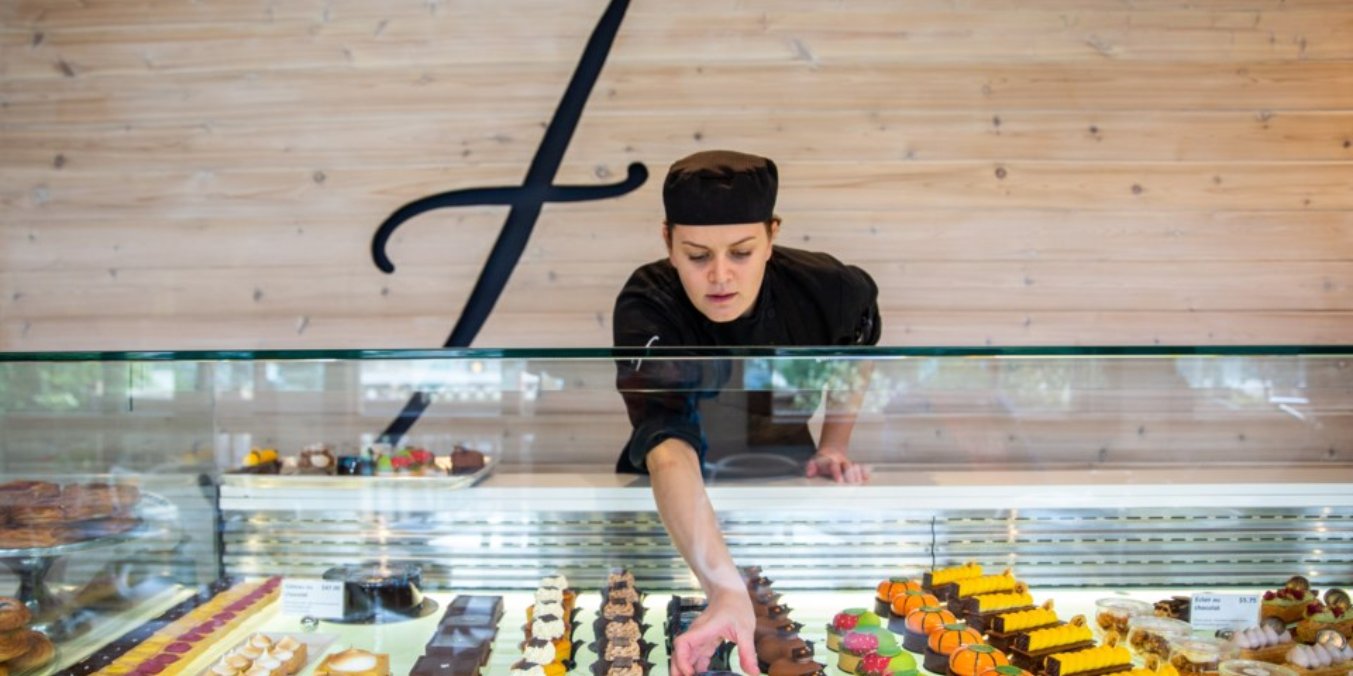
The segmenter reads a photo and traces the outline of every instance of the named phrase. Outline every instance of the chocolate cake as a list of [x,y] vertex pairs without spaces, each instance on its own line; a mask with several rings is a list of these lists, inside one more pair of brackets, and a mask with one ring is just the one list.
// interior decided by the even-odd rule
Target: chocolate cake
[[343,566],[329,569],[322,577],[326,580],[335,580],[344,582],[344,622],[364,622],[377,621],[392,614],[399,616],[414,617],[422,610],[423,596],[421,589],[421,570],[417,565],[393,563],[366,563],[350,566]]

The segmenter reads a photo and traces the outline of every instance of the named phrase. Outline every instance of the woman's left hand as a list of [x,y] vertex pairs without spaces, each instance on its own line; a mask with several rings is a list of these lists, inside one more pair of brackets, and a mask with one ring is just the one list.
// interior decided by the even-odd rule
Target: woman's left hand
[[871,473],[868,466],[854,463],[848,458],[843,450],[828,448],[821,448],[809,461],[806,468],[806,476],[810,478],[819,476],[844,484],[862,484],[868,482]]

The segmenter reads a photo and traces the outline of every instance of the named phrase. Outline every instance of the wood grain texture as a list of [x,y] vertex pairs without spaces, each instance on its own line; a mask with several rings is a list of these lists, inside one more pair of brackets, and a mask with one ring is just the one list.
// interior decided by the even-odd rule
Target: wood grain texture
[[[671,160],[701,148],[734,147],[773,156],[782,168],[783,245],[828,251],[867,268],[880,284],[886,344],[921,345],[1351,343],[1353,337],[1353,10],[1343,0],[923,0],[641,1],[633,3],[556,180],[574,186],[614,183],[637,161],[654,174],[640,190],[615,201],[546,205],[522,260],[477,345],[608,345],[613,295],[634,266],[665,255],[657,236],[660,175]],[[431,212],[403,226],[389,242],[395,274],[383,275],[370,263],[370,237],[383,218],[407,201],[442,190],[520,183],[604,1],[220,0],[14,0],[0,12],[0,349],[436,346],[444,340],[500,228],[507,209],[478,207]]]

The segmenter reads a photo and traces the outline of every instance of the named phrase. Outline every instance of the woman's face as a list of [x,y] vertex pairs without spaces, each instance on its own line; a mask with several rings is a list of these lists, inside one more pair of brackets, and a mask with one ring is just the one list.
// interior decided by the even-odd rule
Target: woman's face
[[772,222],[769,234],[765,223],[707,226],[672,225],[667,233],[670,261],[677,271],[685,291],[692,304],[714,323],[729,322],[748,313],[754,305],[761,287],[766,265],[772,253],[772,243],[779,226],[778,220]]

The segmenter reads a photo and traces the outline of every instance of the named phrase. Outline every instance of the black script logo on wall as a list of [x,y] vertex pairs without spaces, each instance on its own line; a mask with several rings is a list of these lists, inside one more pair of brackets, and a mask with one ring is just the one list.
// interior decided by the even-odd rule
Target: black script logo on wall
[[[553,182],[589,98],[618,32],[628,5],[628,0],[611,0],[586,44],[584,52],[527,171],[523,185],[458,189],[421,198],[400,207],[380,225],[372,241],[371,250],[375,265],[388,274],[396,269],[386,254],[387,241],[399,226],[418,215],[436,209],[462,206],[505,205],[510,207],[508,215],[460,316],[443,347],[468,347],[483,326],[517,265],[545,203],[589,201],[622,196],[640,187],[648,178],[648,171],[642,163],[630,163],[625,180],[611,185],[585,186],[556,186]],[[393,443],[411,429],[430,402],[430,398],[422,392],[415,394],[381,436],[382,441]]]

